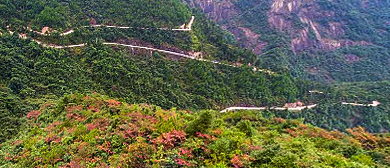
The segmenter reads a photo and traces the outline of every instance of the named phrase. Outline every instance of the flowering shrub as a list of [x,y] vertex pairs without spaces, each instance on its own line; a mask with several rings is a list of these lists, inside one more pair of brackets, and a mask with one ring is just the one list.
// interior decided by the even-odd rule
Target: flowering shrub
[[152,141],[156,144],[159,145],[163,145],[165,149],[170,149],[174,147],[179,145],[186,140],[186,134],[184,131],[180,131],[174,130],[173,131],[166,133],[164,133],[160,136],[154,140]]
[[[390,156],[387,151],[390,146],[390,138],[386,135],[377,135],[369,133],[360,127],[348,130],[350,134],[346,134],[336,131],[328,131],[315,127],[306,125],[297,120],[287,120],[279,118],[268,119],[260,118],[250,112],[220,114],[211,110],[198,113],[185,112],[174,110],[166,111],[147,105],[129,105],[97,94],[89,96],[68,96],[66,100],[56,106],[44,106],[38,111],[32,111],[26,116],[31,124],[30,128],[16,140],[6,142],[1,144],[0,165],[8,165],[5,167],[29,167],[33,165],[37,167],[165,167],[211,167],[215,166],[240,168],[247,167],[322,167],[330,166],[337,167],[357,167],[374,166],[383,167],[390,166]],[[36,120],[40,116],[45,116],[46,120]],[[119,109],[118,113],[112,113],[112,108]],[[55,109],[61,109],[56,113],[50,113]],[[214,121],[214,117],[222,118]]]
[[238,155],[234,155],[234,156],[231,160],[231,164],[236,168],[240,168],[244,166],[244,164],[240,161],[240,157]]
[[108,103],[108,107],[119,107],[119,105],[123,104],[119,101],[115,101],[117,100],[110,99],[110,100],[105,101]]
[[27,115],[27,118],[30,119],[36,119],[40,116],[41,112],[36,110],[32,110],[34,111],[30,111]]

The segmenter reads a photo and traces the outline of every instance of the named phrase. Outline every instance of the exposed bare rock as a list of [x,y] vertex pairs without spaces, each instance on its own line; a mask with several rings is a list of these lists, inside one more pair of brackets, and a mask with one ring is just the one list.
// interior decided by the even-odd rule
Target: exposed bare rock
[[[222,24],[221,27],[224,29],[228,30],[234,34],[237,41],[244,47],[253,50],[257,54],[261,54],[263,48],[268,44],[260,40],[262,34],[255,34],[252,30],[241,25],[241,23],[235,21],[232,18],[242,12],[233,4],[231,0],[192,0],[188,1],[184,1],[192,7],[196,7],[200,9],[210,18],[219,23],[226,20],[230,23],[227,25]],[[236,27],[228,26],[229,25],[236,25]]]
[[[291,49],[294,53],[313,48],[325,50],[333,50],[347,46],[360,45],[370,45],[370,43],[361,41],[352,41],[348,39],[342,39],[345,33],[346,28],[343,22],[338,22],[334,21],[321,24],[317,23],[318,18],[329,18],[331,21],[335,16],[335,12],[333,11],[321,9],[316,0],[270,0],[267,15],[268,26],[278,31],[289,33],[291,38]],[[221,27],[228,30],[234,34],[237,41],[244,47],[252,50],[257,54],[261,54],[263,49],[268,44],[261,40],[262,35],[254,32],[252,28],[248,27],[239,21],[237,16],[248,11],[241,11],[232,0],[182,0],[193,7],[200,8],[208,17],[221,24]],[[378,0],[361,0],[361,5],[366,6],[371,3],[378,3]],[[264,0],[257,0],[260,2]],[[259,3],[255,1],[254,4]],[[390,25],[390,20],[388,24]]]
[[275,28],[280,31],[291,29],[293,26],[294,20],[290,19],[289,15],[292,13],[297,13],[300,8],[301,4],[301,0],[274,0],[271,6],[270,10],[268,14],[268,21],[270,26]]
[[42,34],[50,33],[50,28],[48,27],[43,27],[41,31]]
[[262,54],[262,51],[265,46],[267,46],[267,43],[265,42],[259,42],[255,48],[253,50],[254,53],[258,55]]
[[330,22],[329,24],[329,28],[327,29],[323,29],[323,31],[331,37],[329,38],[337,38],[344,34],[344,32],[343,25],[340,23],[334,22]]
[[342,46],[342,43],[340,41],[331,39],[323,39],[319,42],[321,42],[321,45],[322,49],[329,50],[333,50],[339,48],[343,47]]
[[236,12],[237,10],[234,5],[228,0],[193,0],[187,4],[191,5],[189,6],[200,8],[204,13],[208,15],[208,17],[213,19],[214,21],[218,22],[229,18],[232,16],[237,14]]
[[359,57],[353,54],[347,54],[343,56],[345,57],[344,58],[346,61],[352,63],[357,62],[361,59]]
[[253,32],[249,29],[244,27],[237,27],[244,32],[245,37],[250,38],[252,39],[248,39],[252,41],[253,41],[260,37],[262,35],[257,34]]
[[310,28],[306,28],[300,31],[299,32],[299,36],[291,41],[291,47],[292,51],[297,52],[310,47],[312,44],[313,40],[312,40],[308,37],[309,29]]
[[[242,43],[246,46],[244,47],[252,49],[255,54],[261,54],[262,52],[263,47],[264,47],[268,44],[260,40],[261,36],[260,34],[257,34],[252,31],[248,28],[242,27],[238,27],[238,30],[236,30],[234,34],[235,34],[237,41],[243,42]],[[243,39],[238,35],[239,33],[238,31],[241,31],[243,35]]]
[[370,2],[374,2],[374,3],[378,4],[378,0],[361,0],[361,7],[367,8],[368,7]]
[[[369,43],[361,42],[354,42],[350,40],[344,39],[338,39],[344,35],[344,26],[342,22],[331,22],[326,25],[321,25],[315,22],[316,18],[323,17],[333,17],[335,12],[329,11],[322,11],[319,7],[314,0],[274,0],[268,13],[268,19],[269,25],[279,31],[283,31],[290,32],[291,37],[296,37],[291,40],[291,48],[295,53],[308,48],[312,47],[316,45],[320,48],[326,50],[332,50],[343,47],[353,45],[369,45]],[[304,25],[304,28],[300,30],[294,29],[294,22],[301,22],[301,25]],[[311,38],[308,34],[312,32],[315,35],[315,39]],[[361,4],[368,3],[369,0],[363,0]],[[300,17],[298,19],[290,19],[294,16]]]

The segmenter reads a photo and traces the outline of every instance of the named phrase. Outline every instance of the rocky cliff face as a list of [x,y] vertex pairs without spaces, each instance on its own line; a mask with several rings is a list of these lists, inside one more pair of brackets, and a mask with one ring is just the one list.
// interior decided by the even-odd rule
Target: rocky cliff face
[[[388,60],[390,60],[390,1],[368,0],[183,0],[189,5],[200,9],[223,28],[231,32],[242,47],[251,49],[260,56],[255,63],[260,66],[275,65],[268,68],[278,71],[286,67],[291,70],[292,74],[306,78],[328,82],[337,81],[354,81],[387,79],[386,74],[390,74]],[[283,60],[287,62],[285,66],[278,66]]]
[[210,18],[217,22],[223,21],[227,19],[231,19],[232,16],[236,15],[238,11],[233,3],[228,0],[188,0],[184,2],[186,3],[192,7],[200,8]]
[[209,18],[220,24],[222,28],[229,30],[235,37],[238,42],[240,42],[241,46],[247,48],[251,49],[257,54],[261,54],[262,48],[267,44],[260,40],[260,34],[256,34],[249,28],[242,26],[242,23],[236,20],[238,15],[239,15],[243,12],[231,0],[187,0],[183,1],[189,5],[189,6],[201,9]]
[[[332,18],[335,17],[335,12],[321,9],[316,0],[269,0],[268,4],[269,6],[266,15],[269,27],[278,31],[281,32],[289,33],[291,40],[290,49],[296,53],[297,52],[313,47],[328,50],[332,50],[351,45],[366,45],[370,42],[360,41],[354,41],[347,39],[341,39],[345,32],[345,26],[343,22],[329,22],[325,24],[319,24],[317,21],[319,18],[333,20]],[[190,6],[199,8],[216,22],[221,24],[223,28],[230,30],[236,37],[237,40],[245,47],[253,49],[255,53],[260,54],[262,49],[267,43],[261,40],[261,34],[257,34],[252,31],[253,27],[248,27],[245,25],[245,21],[240,20],[240,15],[244,14],[247,11],[237,6],[237,1],[229,0],[187,0],[187,2]],[[364,7],[373,2],[377,2],[377,0],[362,0],[360,5]],[[246,2],[255,4],[265,0],[258,0],[256,1]]]
[[[280,31],[287,31],[291,32],[291,49],[295,52],[312,47],[315,45],[326,50],[332,50],[350,45],[363,45],[368,44],[368,42],[360,41],[353,41],[346,39],[340,39],[340,37],[344,35],[344,29],[345,25],[341,22],[329,22],[324,25],[317,23],[318,18],[332,20],[331,18],[335,16],[335,11],[322,10],[314,0],[274,0],[272,4],[271,9],[268,14],[268,21],[270,26]],[[294,22],[298,22],[304,28],[298,29],[294,27]],[[315,36],[314,40],[310,38],[308,34],[312,32]],[[362,5],[367,4],[367,0],[362,1]],[[296,17],[299,19],[291,19],[291,17]]]

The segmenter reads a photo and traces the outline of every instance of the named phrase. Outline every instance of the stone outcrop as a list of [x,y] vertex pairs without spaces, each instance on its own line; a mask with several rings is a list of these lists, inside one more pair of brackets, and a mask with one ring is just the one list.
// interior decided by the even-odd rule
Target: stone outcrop
[[222,28],[230,31],[235,37],[242,47],[249,48],[247,49],[252,49],[254,53],[258,54],[262,54],[262,49],[268,44],[260,40],[261,35],[254,32],[250,29],[240,25],[241,23],[235,21],[234,17],[238,15],[242,12],[234,4],[231,0],[188,0],[183,2],[187,3],[189,6],[198,8],[202,10],[209,18],[213,20],[217,23],[220,23]]
[[192,7],[195,7],[200,9],[210,18],[217,22],[219,22],[228,19],[237,14],[237,10],[234,5],[233,3],[228,0],[192,0],[188,1],[184,1],[186,3]]
[[[342,22],[330,22],[325,25],[321,25],[315,21],[319,18],[327,17],[330,18],[335,16],[334,12],[332,11],[321,10],[318,4],[313,0],[274,0],[268,13],[268,21],[270,26],[280,31],[290,32],[292,38],[291,45],[291,49],[296,52],[313,47],[325,50],[332,50],[351,45],[367,45],[370,43],[364,42],[356,42],[346,39],[339,39],[345,33],[344,28],[345,27]],[[295,28],[293,24],[299,24],[304,26],[300,29]],[[308,35],[312,33],[315,39]],[[363,0],[361,4],[368,3],[364,0]],[[298,19],[290,19],[293,17],[298,17]],[[294,23],[299,22],[301,23]]]
[[[341,22],[330,22],[323,25],[317,23],[318,18],[331,18],[335,17],[335,12],[332,11],[322,10],[316,0],[269,0],[269,10],[267,13],[267,17],[268,26],[278,31],[289,33],[291,38],[291,50],[296,53],[308,49],[313,48],[325,50],[333,50],[347,46],[356,45],[368,45],[371,43],[360,41],[352,41],[348,39],[339,39],[345,34],[345,25]],[[257,54],[261,54],[262,49],[268,44],[262,41],[261,40],[262,35],[254,32],[252,28],[246,26],[236,17],[248,11],[241,11],[235,4],[233,0],[182,0],[186,3],[193,7],[199,8],[210,18],[217,22],[224,28],[232,32],[235,36],[238,42],[244,47],[251,49]],[[363,7],[370,3],[377,3],[377,0],[362,0],[361,4]],[[253,4],[259,3],[254,0]],[[301,25],[301,27],[297,27],[296,25]]]

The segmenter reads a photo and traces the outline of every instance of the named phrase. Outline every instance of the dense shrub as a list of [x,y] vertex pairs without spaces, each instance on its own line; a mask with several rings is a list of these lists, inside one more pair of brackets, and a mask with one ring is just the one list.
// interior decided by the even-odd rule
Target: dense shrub
[[[97,94],[75,94],[64,96],[61,100],[42,106],[38,111],[32,111],[25,119],[28,123],[28,127],[22,130],[16,138],[2,143],[0,147],[0,165],[7,167],[32,167],[49,166],[56,167],[105,167],[109,166],[120,167],[162,167],[166,166],[175,167],[208,167],[217,165],[227,167],[322,167],[326,166],[341,167],[385,167],[390,165],[387,159],[389,155],[386,149],[390,147],[390,138],[386,135],[377,135],[366,132],[363,128],[355,128],[350,130],[350,134],[335,132],[329,132],[320,128],[304,124],[296,120],[286,120],[279,118],[269,119],[263,118],[261,113],[248,111],[241,113],[220,113],[216,111],[209,110],[198,113],[173,109],[168,111],[161,111],[160,107],[145,105],[129,104]],[[156,128],[162,123],[169,122],[174,115],[189,125],[167,132],[161,132]],[[220,119],[224,119],[222,124],[215,124]],[[112,108],[116,108],[118,113],[112,113]],[[196,134],[186,134],[189,129]],[[234,117],[238,122],[231,122]]]

